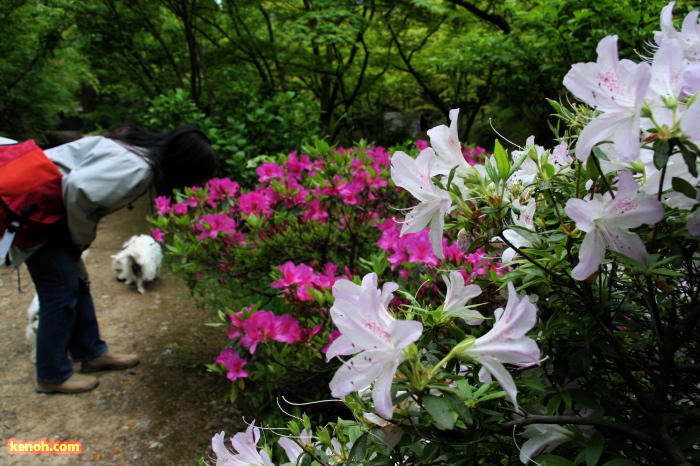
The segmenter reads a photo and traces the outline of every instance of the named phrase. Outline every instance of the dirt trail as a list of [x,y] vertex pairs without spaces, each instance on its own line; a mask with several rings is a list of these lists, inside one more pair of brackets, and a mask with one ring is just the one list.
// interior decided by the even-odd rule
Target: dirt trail
[[[97,373],[101,385],[91,392],[74,395],[48,395],[36,393],[33,388],[34,367],[29,358],[29,348],[25,341],[26,310],[33,296],[33,286],[25,267],[20,270],[21,293],[18,289],[17,272],[7,267],[0,267],[0,433],[0,465],[190,465],[198,458],[210,454],[211,435],[222,430],[233,433],[240,427],[240,414],[235,407],[222,401],[228,384],[225,378],[207,372],[204,364],[215,360],[226,339],[224,331],[202,325],[215,319],[214,314],[198,311],[184,284],[165,267],[160,279],[149,285],[144,295],[116,280],[110,258],[132,234],[146,233],[150,227],[145,217],[149,210],[148,199],[140,199],[133,211],[124,210],[107,217],[99,226],[98,235],[86,260],[102,336],[114,351],[139,353],[142,364],[130,370]],[[83,451],[80,455],[10,455],[6,449],[9,438],[24,441],[81,441]]]

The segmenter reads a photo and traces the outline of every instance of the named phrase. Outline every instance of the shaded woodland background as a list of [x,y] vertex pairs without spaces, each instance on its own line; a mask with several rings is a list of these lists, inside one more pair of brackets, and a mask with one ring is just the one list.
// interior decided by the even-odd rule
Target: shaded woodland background
[[[440,0],[3,0],[0,4],[0,135],[17,139],[33,138],[47,145],[76,137],[76,132],[94,133],[128,121],[137,121],[156,131],[184,123],[198,124],[209,134],[233,175],[245,161],[260,155],[293,150],[314,137],[324,137],[332,143],[348,144],[361,139],[387,146],[419,137],[431,126],[446,123],[449,109],[460,108],[460,140],[490,148],[496,136],[489,124],[520,145],[531,134],[542,144],[554,138],[546,98],[566,101],[561,81],[573,62],[596,61],[596,44],[603,36],[618,32],[621,55],[649,55],[646,41],[658,26],[658,12],[668,2],[637,0],[498,0],[488,1]],[[696,6],[692,1],[678,1],[674,10],[677,19]]]

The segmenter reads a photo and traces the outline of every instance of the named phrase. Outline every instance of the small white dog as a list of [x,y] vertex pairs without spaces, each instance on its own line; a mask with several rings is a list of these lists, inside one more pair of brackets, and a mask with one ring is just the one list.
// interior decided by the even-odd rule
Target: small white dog
[[117,273],[117,279],[124,282],[128,285],[135,283],[137,287],[138,292],[142,294],[146,292],[145,287],[145,282],[150,282],[156,279],[159,273],[162,259],[162,250],[160,245],[150,235],[133,236],[126,242],[125,242],[121,251],[115,255],[111,255],[112,261],[112,267]]
[[39,304],[38,295],[35,295],[27,310],[28,322],[25,332],[26,340],[31,348],[30,359],[32,363],[36,363],[36,354],[37,334],[39,322]]

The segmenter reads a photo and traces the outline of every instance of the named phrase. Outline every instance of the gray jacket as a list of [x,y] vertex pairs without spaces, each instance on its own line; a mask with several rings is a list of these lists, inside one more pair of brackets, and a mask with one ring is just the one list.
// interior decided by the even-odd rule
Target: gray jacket
[[[67,212],[67,221],[72,240],[76,245],[85,248],[91,244],[96,236],[97,225],[101,218],[128,205],[147,192],[153,180],[153,171],[149,161],[113,140],[94,135],[44,151],[48,157],[53,161],[64,176],[62,182],[63,197]],[[14,266],[20,266],[39,246],[26,250],[12,249],[12,258]]]

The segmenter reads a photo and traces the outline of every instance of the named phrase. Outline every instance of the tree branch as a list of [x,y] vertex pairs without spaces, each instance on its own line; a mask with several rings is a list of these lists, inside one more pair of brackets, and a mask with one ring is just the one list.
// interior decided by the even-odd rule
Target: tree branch
[[449,2],[464,8],[474,15],[496,26],[506,34],[511,33],[511,27],[503,16],[489,13],[480,9],[473,4],[464,0],[446,0]]
[[579,425],[585,425],[607,429],[615,430],[623,433],[629,437],[657,447],[660,443],[658,439],[649,435],[631,428],[624,425],[603,419],[594,419],[578,416],[555,416],[529,415],[523,418],[511,421],[501,424],[500,427],[504,429],[509,429],[515,427],[521,427],[534,424]]

